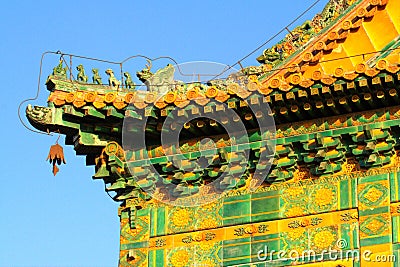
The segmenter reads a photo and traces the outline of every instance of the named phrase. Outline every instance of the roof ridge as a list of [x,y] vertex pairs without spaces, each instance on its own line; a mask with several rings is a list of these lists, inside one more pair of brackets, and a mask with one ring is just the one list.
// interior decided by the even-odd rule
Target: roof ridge
[[280,41],[275,45],[270,48],[264,50],[262,55],[256,58],[261,63],[270,64],[272,68],[282,65],[290,58],[297,53],[319,35],[325,32],[341,18],[347,14],[363,0],[330,0],[324,8],[323,11],[317,14],[310,20],[305,21],[287,34],[284,39]]
[[[376,7],[386,5],[389,0],[361,0],[354,3],[352,7],[344,14],[336,18],[334,22],[330,26],[319,32],[319,34],[313,37],[313,39],[308,41],[302,48],[296,51],[278,65],[281,67],[273,67],[267,63],[261,66],[265,72],[259,76],[259,81],[264,82],[268,77],[268,80],[280,73],[285,70],[291,69],[290,66],[297,68],[303,65],[313,63],[318,63],[322,56],[321,52],[335,49],[336,41],[338,41],[346,39],[352,29],[360,28],[364,18],[369,18],[374,16],[376,11]],[[295,61],[298,59],[297,64]]]

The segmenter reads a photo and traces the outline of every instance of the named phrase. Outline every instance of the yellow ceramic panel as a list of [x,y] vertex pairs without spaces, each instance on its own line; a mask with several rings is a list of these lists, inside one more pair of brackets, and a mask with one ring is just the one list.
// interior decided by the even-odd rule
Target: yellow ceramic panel
[[400,57],[399,52],[400,54],[400,47],[399,49],[393,50],[385,59],[392,65],[396,65],[400,61]]
[[[365,53],[369,53],[374,52],[376,51],[374,46],[370,39],[369,38],[363,26],[362,26],[358,28],[358,30],[349,34],[345,41],[342,45],[345,51],[348,56],[353,56]],[[352,57],[351,60],[353,63],[355,65],[359,63],[363,62],[363,58],[364,57],[361,56],[357,57]],[[367,60],[373,55],[365,55],[364,59]]]
[[394,258],[394,254],[392,250],[392,245],[390,244],[384,244],[380,245],[375,245],[368,247],[363,247],[360,254],[361,266],[370,267],[368,266],[378,267],[376,266],[383,267],[390,267],[394,266],[394,262],[396,259]]
[[390,16],[391,20],[398,32],[400,32],[400,12],[399,14],[400,6],[400,1],[396,0],[390,0],[387,5],[386,9],[388,13]]
[[[371,40],[377,50],[382,50],[384,47],[398,36],[398,33],[391,19],[385,8],[384,10],[378,10],[375,14],[371,22],[364,22],[363,25]],[[388,1],[391,2],[393,1]]]
[[311,65],[307,68],[306,68],[304,73],[303,74],[304,78],[308,78],[311,79],[313,73],[318,70],[319,71],[323,71],[321,65],[322,64],[318,64],[316,65]]
[[[330,53],[324,55],[322,59],[321,60],[321,65],[325,73],[329,74],[333,74],[336,68],[341,67],[345,70],[345,72],[351,71],[354,70],[354,66],[349,58],[346,58],[347,56],[346,52],[341,44],[339,44],[337,48],[333,49]],[[340,57],[340,60],[336,60],[339,59]]]

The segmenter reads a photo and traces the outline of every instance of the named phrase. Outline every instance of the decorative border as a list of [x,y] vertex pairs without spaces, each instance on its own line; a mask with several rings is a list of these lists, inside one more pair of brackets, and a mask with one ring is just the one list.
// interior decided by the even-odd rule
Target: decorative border
[[187,233],[155,237],[149,239],[149,244],[148,248],[151,250],[166,249],[175,247],[185,247],[194,245],[201,242],[213,242],[225,240],[231,240],[240,239],[246,237],[252,237],[288,232],[298,228],[313,229],[334,225],[339,225],[359,222],[357,221],[358,217],[353,214],[357,214],[357,209],[352,209],[350,210],[340,211],[288,219],[284,219],[273,221],[258,223],[225,227],[215,229],[191,232]]

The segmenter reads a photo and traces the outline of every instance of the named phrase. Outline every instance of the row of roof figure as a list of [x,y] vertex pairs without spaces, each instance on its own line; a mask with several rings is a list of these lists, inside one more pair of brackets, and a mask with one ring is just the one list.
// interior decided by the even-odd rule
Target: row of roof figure
[[[111,86],[119,88],[121,84],[121,81],[116,78],[112,69],[108,69],[104,72],[109,76],[108,79],[108,84]],[[85,83],[87,83],[88,79],[88,77],[85,73],[84,66],[81,64],[76,67],[76,68],[78,72],[77,77],[77,81]],[[135,85],[136,86],[132,80],[131,74],[128,72],[124,72],[123,74],[125,78],[124,83],[125,87],[131,89],[135,89]],[[102,79],[97,68],[93,68],[92,71],[93,74],[92,79],[93,84],[99,84],[99,85],[103,84]]]
[[[247,87],[251,83],[258,83],[258,79],[256,74],[262,73],[266,71],[263,65],[256,67],[254,66],[243,69],[239,72],[230,74],[226,79],[215,79],[204,82],[199,81],[187,82],[179,80],[175,80],[174,74],[175,72],[175,67],[170,64],[153,72],[151,70],[152,64],[150,60],[148,60],[148,64],[140,71],[136,71],[136,76],[143,84],[136,84],[132,81],[132,77],[130,73],[121,71],[121,76],[122,82],[116,78],[112,69],[105,70],[105,72],[108,76],[108,85],[117,90],[124,88],[130,90],[141,90],[141,87],[146,88],[148,92],[165,93],[169,91],[185,92],[193,88],[205,92],[206,85],[215,87],[222,91],[227,91],[230,85]],[[103,83],[98,68],[92,68],[92,82],[88,82],[88,77],[82,64],[80,64],[75,68],[78,72],[75,79],[78,83],[97,85],[107,85]],[[70,78],[72,80],[71,67],[63,66],[63,60],[60,60],[59,64],[54,68],[52,75],[63,79],[67,79],[67,72],[70,71]]]
[[[108,84],[113,87],[119,88],[121,85],[121,81],[116,78],[112,69],[108,69],[104,72],[108,75]],[[85,72],[85,70],[82,64],[80,64],[75,68],[78,72],[76,79],[79,82],[84,83],[88,83],[88,77]],[[66,72],[67,74],[68,67],[63,67],[63,62],[61,59],[59,63],[53,70],[53,75],[60,76],[65,78],[67,77]],[[133,81],[130,72],[123,72],[124,78],[125,76],[124,83],[125,88],[131,89],[135,89],[136,85]],[[99,73],[99,69],[93,67],[92,72],[92,83],[94,84],[103,85],[102,78]]]

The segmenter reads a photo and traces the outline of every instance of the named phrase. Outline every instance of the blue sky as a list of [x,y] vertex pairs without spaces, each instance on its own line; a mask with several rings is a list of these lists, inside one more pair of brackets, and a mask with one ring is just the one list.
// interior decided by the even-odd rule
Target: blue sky
[[[0,238],[0,266],[117,266],[119,246],[119,219],[117,215],[118,203],[113,202],[104,191],[103,181],[93,181],[94,167],[85,167],[85,157],[76,156],[72,147],[63,146],[68,165],[62,166],[57,176],[53,177],[50,164],[45,161],[50,146],[55,143],[56,137],[31,133],[18,122],[17,107],[21,101],[34,96],[37,88],[40,56],[43,52],[60,50],[64,52],[114,61],[120,61],[132,55],[141,54],[151,57],[171,56],[181,63],[191,61],[210,61],[232,65],[289,23],[316,0],[244,1],[117,1],[38,1],[7,1],[2,3],[0,55],[1,68],[0,111],[2,153],[1,151]],[[45,105],[48,94],[43,82],[59,60],[56,56],[49,56],[44,59],[40,98],[30,104]],[[308,15],[308,19],[321,10],[328,0],[322,0]],[[244,62],[245,66],[258,64],[255,59],[260,51]],[[130,67],[133,74],[136,66],[144,66],[145,62],[134,62]]]

